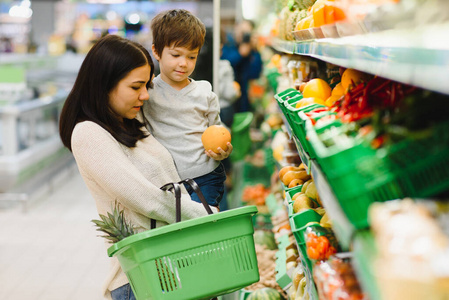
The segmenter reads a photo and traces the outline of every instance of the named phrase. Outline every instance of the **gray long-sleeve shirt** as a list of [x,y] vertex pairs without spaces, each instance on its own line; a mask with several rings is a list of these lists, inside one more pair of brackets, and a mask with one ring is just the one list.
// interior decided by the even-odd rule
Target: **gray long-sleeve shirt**
[[219,70],[218,68],[219,76],[219,83],[218,90],[220,107],[223,108],[231,106],[238,98],[238,91],[234,87],[235,76],[234,75],[234,71],[229,61],[221,59],[219,62]]
[[214,170],[220,163],[207,156],[201,141],[201,135],[210,125],[221,125],[219,114],[220,109],[217,95],[213,93],[209,82],[205,81],[196,81],[192,79],[189,85],[178,91],[162,80],[158,75],[153,81],[153,88],[149,90],[150,97],[149,101],[145,101],[143,108],[143,112],[149,123],[150,131],[159,142],[169,150],[174,160],[181,179],[189,178],[193,178],[204,175]]

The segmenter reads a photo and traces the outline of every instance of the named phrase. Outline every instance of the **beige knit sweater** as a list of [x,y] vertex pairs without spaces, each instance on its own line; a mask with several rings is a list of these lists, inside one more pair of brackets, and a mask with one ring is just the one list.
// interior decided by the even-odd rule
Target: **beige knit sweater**
[[[72,136],[72,150],[81,175],[96,202],[97,209],[99,214],[107,214],[113,206],[115,199],[119,202],[125,213],[125,217],[135,226],[139,232],[150,229],[150,218],[157,220],[157,227],[175,222],[175,199],[172,193],[163,191],[159,188],[167,183],[180,180],[169,152],[151,135],[138,142],[134,148],[129,148],[119,143],[102,127],[91,121],[84,121],[75,126]],[[111,291],[129,282],[122,271],[116,258],[111,258],[111,270],[102,289],[106,297],[110,298]],[[191,200],[184,188],[181,202],[182,220],[208,215],[202,205]]]

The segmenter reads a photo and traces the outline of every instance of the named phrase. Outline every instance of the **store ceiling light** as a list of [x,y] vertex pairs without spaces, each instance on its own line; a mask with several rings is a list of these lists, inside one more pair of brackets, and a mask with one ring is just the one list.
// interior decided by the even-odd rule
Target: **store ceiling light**
[[241,4],[242,6],[242,10],[243,18],[247,20],[252,20],[256,19],[257,15],[257,8],[261,5],[258,0],[242,0]]
[[86,0],[87,3],[98,4],[118,4],[127,2],[127,0]]
[[119,16],[117,12],[111,10],[107,12],[106,15],[106,19],[110,21],[112,21],[118,19]]
[[30,8],[31,4],[32,3],[28,0],[24,0],[18,5],[13,5],[9,10],[9,15],[12,17],[26,18],[30,18],[32,15],[32,9]]
[[126,22],[130,24],[138,24],[141,20],[141,18],[139,14],[137,13],[132,13],[126,16]]

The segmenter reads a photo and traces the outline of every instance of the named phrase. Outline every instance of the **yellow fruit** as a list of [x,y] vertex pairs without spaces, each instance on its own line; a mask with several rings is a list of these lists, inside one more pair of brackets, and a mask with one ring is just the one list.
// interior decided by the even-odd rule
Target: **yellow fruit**
[[313,181],[311,180],[309,180],[305,182],[302,187],[301,190],[302,193],[305,193],[306,190],[308,185]]
[[327,213],[323,213],[325,214],[323,215],[320,221],[320,225],[323,227],[332,227],[332,223]]
[[342,97],[340,96],[331,96],[324,102],[324,106],[325,105],[329,107],[332,107],[336,101],[340,99]]
[[296,26],[295,27],[295,31],[297,31],[307,29],[311,27],[311,22],[313,19],[313,15],[310,15],[306,17],[297,22]]
[[272,128],[276,128],[281,126],[283,124],[283,120],[280,115],[276,114],[271,114],[267,119],[266,121],[268,125]]
[[304,182],[303,180],[299,179],[294,179],[289,183],[288,188],[292,188],[298,186],[298,185],[302,185]]
[[314,204],[312,200],[303,194],[302,194],[296,198],[293,203],[293,212],[296,213],[300,212],[305,209],[309,209],[314,208]]
[[[299,285],[301,279],[304,278],[304,273],[299,271],[300,270],[296,269],[293,271],[292,278],[292,282],[295,289],[296,290],[298,289]],[[294,299],[296,298],[291,298]]]
[[298,198],[301,194],[305,194],[301,192],[298,192],[296,193],[292,196],[292,201],[296,200],[296,198]]
[[282,145],[277,146],[274,150],[273,148],[273,157],[276,161],[280,162],[283,158],[282,154],[284,150],[284,146]]
[[345,93],[345,91],[341,83],[341,82],[339,83],[332,89],[331,96],[343,96]]
[[345,92],[346,93],[354,84],[354,86],[362,82],[370,81],[371,77],[372,76],[368,74],[354,69],[346,69],[343,73],[341,81],[342,86]]
[[282,181],[285,186],[288,186],[292,180],[296,179],[300,179],[304,181],[305,179],[309,177],[309,176],[306,171],[302,170],[300,171],[290,171],[286,172],[282,178]]
[[284,175],[289,171],[297,170],[295,169],[298,167],[292,166],[285,166],[281,168],[279,172],[279,176],[280,180],[282,180]]
[[315,78],[307,82],[306,87],[305,85],[303,94],[304,98],[313,97],[324,99],[323,101],[331,96],[332,89],[331,88],[327,82],[319,78]]
[[227,143],[231,141],[231,135],[229,131],[223,126],[219,125],[212,125],[207,128],[202,135],[201,139],[204,147],[207,150],[211,150],[215,152],[215,153],[219,153],[218,148],[222,148],[225,152],[228,148]]

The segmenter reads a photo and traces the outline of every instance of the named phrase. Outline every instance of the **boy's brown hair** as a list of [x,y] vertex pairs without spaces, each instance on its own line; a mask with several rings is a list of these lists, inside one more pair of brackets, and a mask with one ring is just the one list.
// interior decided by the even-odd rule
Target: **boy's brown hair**
[[154,48],[158,55],[162,55],[163,48],[167,46],[185,47],[191,50],[198,48],[199,49],[203,46],[205,38],[206,30],[204,24],[195,16],[188,11],[183,9],[175,9],[166,11],[160,13],[154,17],[151,23],[151,27],[152,31]]

